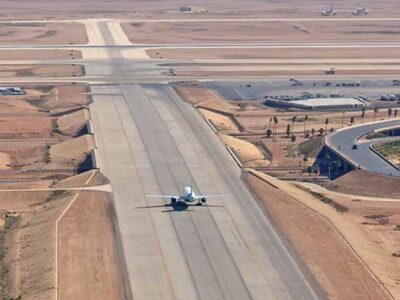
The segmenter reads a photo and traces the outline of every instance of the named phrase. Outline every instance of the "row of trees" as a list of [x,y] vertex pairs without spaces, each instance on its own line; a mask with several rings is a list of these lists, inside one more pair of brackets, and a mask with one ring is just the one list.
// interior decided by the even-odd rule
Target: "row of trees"
[[[270,118],[269,124],[266,133],[267,137],[269,138],[272,136],[275,141],[276,139],[278,120],[279,119],[275,116]],[[287,138],[291,137],[292,142],[293,141],[297,140],[295,135],[290,133],[295,133],[295,123],[297,120],[297,116],[293,116],[291,120],[291,124],[287,124],[286,133]],[[304,137],[307,137],[307,133],[309,136],[308,130],[306,130],[306,124],[308,120],[308,115],[305,115],[303,119],[303,133]],[[326,118],[324,122],[325,126],[325,129],[321,128],[317,131],[321,134],[322,134],[327,131],[327,127],[329,123],[329,118]],[[315,130],[313,127],[311,130],[311,135],[314,136],[315,134]],[[333,128],[331,128],[331,131],[333,131]]]
[[[278,120],[276,116],[270,118],[269,124],[266,133],[268,138],[273,136],[274,141],[276,140]],[[298,120],[296,115],[291,118],[291,123],[287,124],[286,133],[287,138],[291,138],[292,142],[296,140],[296,136],[294,135],[295,131],[295,124]],[[387,113],[389,119],[393,115],[396,119],[398,116],[398,109],[387,108]],[[308,115],[305,115],[303,119],[302,118],[303,124],[303,133],[304,137],[308,137],[307,135],[308,131],[306,128],[306,124],[309,119]],[[327,128],[330,122],[330,118],[326,118],[324,122],[324,128],[320,128],[318,131],[320,134],[327,133]],[[366,108],[364,106],[361,112],[361,122],[363,124],[366,112]],[[376,117],[379,111],[379,107],[374,107],[374,122],[376,119]],[[351,116],[349,120],[350,122],[350,126],[354,124],[355,120],[355,116]],[[345,112],[343,112],[342,117],[342,128],[344,125],[344,116]],[[315,134],[315,130],[313,127],[311,130],[311,135],[314,136]],[[332,127],[329,131],[333,131]],[[272,123],[272,129],[270,128]]]
[[[396,119],[398,115],[398,109],[396,109],[388,108],[387,111],[388,118],[390,118],[393,114]],[[366,112],[365,106],[362,110],[361,116],[362,122],[363,123],[365,116],[365,110]],[[374,122],[376,119],[376,117],[379,111],[379,109],[380,108],[376,107],[374,109]]]

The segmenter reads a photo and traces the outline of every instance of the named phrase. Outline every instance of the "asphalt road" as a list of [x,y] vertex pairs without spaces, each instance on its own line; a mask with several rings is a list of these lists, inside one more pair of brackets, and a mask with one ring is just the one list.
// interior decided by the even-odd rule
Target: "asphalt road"
[[[363,142],[357,141],[360,137],[378,129],[393,126],[400,126],[400,119],[390,120],[368,124],[361,126],[356,126],[347,128],[328,135],[325,140],[325,142],[330,148],[339,153],[354,165],[371,172],[392,176],[400,176],[400,170],[397,169],[370,149],[371,142]],[[352,149],[354,144],[357,144],[358,149]]]
[[[92,87],[94,102],[91,107],[92,120],[98,148],[100,168],[111,180],[133,299],[324,299],[324,294],[308,272],[297,263],[297,258],[290,253],[271,224],[259,208],[249,191],[240,179],[240,169],[201,117],[190,105],[183,102],[168,85],[158,85],[119,84]],[[181,211],[177,211],[165,205],[164,199],[146,198],[145,194],[179,194],[183,186],[188,185],[193,181],[195,192],[202,194],[229,194],[233,195],[210,200],[206,207],[189,207]],[[104,72],[119,75],[125,69],[109,64],[86,67],[87,74]],[[103,34],[102,39],[105,43],[114,43],[109,31],[104,23],[100,28]],[[114,51],[107,54],[108,60],[121,59],[122,55]]]

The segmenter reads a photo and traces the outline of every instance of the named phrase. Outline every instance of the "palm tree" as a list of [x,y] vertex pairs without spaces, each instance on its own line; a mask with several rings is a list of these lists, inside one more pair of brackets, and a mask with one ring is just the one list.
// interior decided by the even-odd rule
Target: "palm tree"
[[277,131],[276,133],[277,129],[278,119],[275,115],[273,119],[274,123],[274,141],[276,141],[276,137]]
[[292,119],[292,131],[295,132],[294,123],[296,122],[297,116],[293,116]]
[[308,115],[305,115],[304,120],[304,138],[306,134],[306,123],[308,120]]
[[395,109],[394,112],[394,117],[396,118],[398,114],[398,109]]
[[393,111],[392,108],[388,108],[388,118],[390,118],[392,114]]
[[305,166],[307,166],[308,157],[306,156],[304,156],[303,159]]
[[363,124],[364,121],[365,113],[366,109],[364,106],[362,109],[361,118]]
[[344,124],[344,119],[345,111],[342,112],[341,124],[341,128],[343,128]]
[[329,118],[326,118],[325,122],[323,123],[325,123],[325,127],[324,131],[325,133],[327,129],[327,125],[329,124]]
[[376,120],[376,116],[379,111],[378,107],[375,107],[374,110],[374,122]]
[[289,137],[291,132],[291,125],[289,124],[287,124],[286,132],[286,136]]
[[350,126],[352,126],[354,122],[354,117],[353,115],[350,119]]
[[273,120],[272,116],[269,121],[268,128],[266,129],[270,129],[272,121],[273,121]]

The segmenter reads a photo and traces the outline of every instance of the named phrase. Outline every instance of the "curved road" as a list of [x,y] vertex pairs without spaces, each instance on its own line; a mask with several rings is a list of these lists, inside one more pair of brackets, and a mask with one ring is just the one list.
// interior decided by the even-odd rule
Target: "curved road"
[[[359,141],[358,139],[362,136],[367,134],[375,130],[393,126],[400,126],[400,119],[394,119],[390,120],[380,121],[377,122],[354,126],[340,130],[328,135],[325,139],[325,144],[335,152],[340,154],[346,160],[356,167],[375,173],[392,176],[396,176],[400,177],[400,170],[397,169],[370,149],[370,145],[378,141],[382,141],[383,140],[367,141]],[[352,149],[354,144],[357,144],[358,149]],[[385,139],[388,140],[393,140],[396,138]]]

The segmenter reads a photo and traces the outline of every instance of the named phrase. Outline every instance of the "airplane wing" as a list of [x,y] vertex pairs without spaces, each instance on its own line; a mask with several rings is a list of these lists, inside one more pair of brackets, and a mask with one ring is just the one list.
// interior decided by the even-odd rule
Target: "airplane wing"
[[196,197],[201,198],[210,198],[225,197],[231,197],[234,195],[230,194],[215,194],[213,195],[196,195]]
[[179,196],[175,195],[145,195],[146,197],[153,198],[179,198]]

